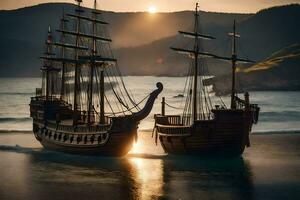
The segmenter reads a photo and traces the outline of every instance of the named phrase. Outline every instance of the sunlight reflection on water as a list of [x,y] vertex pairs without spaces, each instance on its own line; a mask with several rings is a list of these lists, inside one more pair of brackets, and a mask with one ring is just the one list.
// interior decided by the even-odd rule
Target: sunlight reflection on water
[[135,169],[135,173],[133,175],[135,180],[136,180],[139,187],[138,190],[139,198],[137,199],[142,199],[146,200],[148,199],[152,199],[155,197],[163,196],[163,165],[162,160],[158,159],[153,159],[133,158],[129,158],[130,161],[133,165]]

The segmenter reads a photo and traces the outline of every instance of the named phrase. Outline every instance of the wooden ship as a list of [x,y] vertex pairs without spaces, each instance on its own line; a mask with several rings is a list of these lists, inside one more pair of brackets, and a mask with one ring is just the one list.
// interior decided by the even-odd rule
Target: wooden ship
[[[259,108],[258,105],[250,104],[249,95],[246,91],[244,101],[237,96],[235,88],[236,65],[238,62],[245,63],[250,63],[253,61],[246,59],[241,59],[237,57],[236,42],[236,38],[240,37],[236,32],[235,22],[234,21],[233,33],[228,34],[232,39],[232,57],[223,57],[202,51],[201,40],[211,40],[216,38],[202,34],[199,27],[199,12],[197,3],[195,13],[194,32],[189,32],[179,31],[180,34],[194,39],[193,47],[189,49],[177,48],[170,48],[177,52],[190,55],[191,61],[189,72],[187,76],[188,89],[185,92],[184,106],[182,115],[165,115],[165,106],[173,107],[166,102],[164,97],[162,103],[162,113],[155,115],[155,125],[154,130],[156,134],[156,142],[158,138],[165,152],[172,154],[194,154],[199,155],[203,154],[240,155],[243,153],[246,146],[250,147],[250,140],[249,135],[251,131],[252,125],[258,121]],[[229,109],[221,98],[221,105],[213,104],[207,88],[204,83],[205,78],[203,75],[206,58],[230,61],[232,64],[232,79],[231,104]]]
[[81,0],[76,0],[75,12],[71,14],[63,13],[57,35],[59,35],[59,41],[55,42],[49,27],[45,53],[41,58],[43,62],[42,70],[42,88],[36,89],[36,96],[31,98],[30,107],[30,114],[33,119],[33,131],[36,138],[46,149],[78,154],[113,156],[123,156],[129,152],[137,135],[138,123],[149,114],[156,99],[163,88],[162,83],[157,83],[157,88],[142,101],[146,101],[143,108],[139,106],[142,102],[137,104],[126,88],[116,61],[109,46],[111,41],[105,28],[109,24],[102,20],[102,14],[97,8],[96,0],[94,2],[94,9],[83,9]]

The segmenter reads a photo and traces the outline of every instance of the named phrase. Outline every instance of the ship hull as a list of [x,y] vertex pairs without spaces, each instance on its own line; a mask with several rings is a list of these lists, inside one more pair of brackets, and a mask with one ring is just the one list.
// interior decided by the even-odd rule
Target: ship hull
[[250,134],[252,126],[252,121],[251,114],[241,110],[239,111],[225,110],[227,111],[215,112],[216,118],[212,120],[198,121],[189,127],[183,127],[180,131],[180,126],[164,125],[157,124],[157,131],[158,137],[163,148],[168,154],[178,154],[185,155],[183,154],[198,155],[213,155],[240,156],[244,151],[246,146],[250,146],[249,134]]
[[89,155],[96,156],[113,156],[118,157],[126,155],[130,150],[134,142],[137,129],[117,130],[110,130],[103,132],[73,132],[57,130],[39,123],[34,123],[34,134],[36,138],[46,150],[56,151],[73,154]]
[[32,97],[30,105],[30,115],[33,119],[33,131],[36,138],[44,147],[45,149],[69,153],[87,155],[110,156],[125,156],[131,149],[136,138],[137,140],[137,131],[139,122],[145,118],[149,114],[158,95],[162,91],[163,87],[162,83],[157,83],[157,89],[151,93],[143,109],[138,112],[128,115],[105,117],[103,123],[97,122],[98,120],[87,122],[85,113],[83,116],[79,111],[72,110],[70,105],[60,99],[40,97]]

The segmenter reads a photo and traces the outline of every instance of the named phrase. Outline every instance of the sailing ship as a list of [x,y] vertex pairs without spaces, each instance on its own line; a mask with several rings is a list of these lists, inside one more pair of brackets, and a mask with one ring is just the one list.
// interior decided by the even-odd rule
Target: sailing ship
[[[106,30],[107,23],[102,18],[102,14],[97,8],[97,4],[95,0],[93,9],[85,9],[82,5],[82,0],[76,0],[75,12],[70,14],[63,13],[57,33],[60,39],[56,42],[49,26],[45,52],[41,59],[43,60],[42,73],[42,88],[36,89],[36,96],[31,98],[30,107],[30,114],[33,119],[33,131],[36,138],[46,149],[70,153],[109,156],[122,156],[128,153],[137,137],[138,123],[149,114],[156,99],[163,89],[163,84],[156,83],[157,88],[140,102],[136,104],[133,97],[126,88],[116,60],[113,56],[110,46],[111,41]],[[143,109],[139,105],[146,100]]]
[[[244,100],[238,97],[235,89],[236,63],[252,63],[253,61],[246,59],[237,58],[236,38],[240,37],[236,32],[236,25],[234,20],[233,32],[228,35],[232,38],[232,57],[226,57],[219,56],[203,51],[202,40],[211,40],[216,39],[209,35],[202,34],[200,30],[198,4],[197,2],[195,11],[194,32],[179,31],[180,34],[194,39],[193,47],[189,49],[183,48],[175,48],[171,47],[171,49],[179,53],[188,54],[191,59],[189,73],[187,76],[187,85],[184,96],[186,97],[182,115],[165,115],[165,106],[174,107],[166,102],[164,97],[162,101],[162,113],[155,115],[155,125],[154,130],[156,134],[156,143],[158,138],[165,152],[172,154],[195,154],[197,155],[206,154],[242,155],[246,146],[250,147],[250,140],[249,136],[253,124],[257,123],[260,108],[255,104],[250,104],[249,95],[246,91]],[[206,58],[230,61],[232,66],[231,106],[228,108],[222,99],[220,99],[221,105],[213,104],[209,89],[205,86],[205,77],[203,73],[205,70]]]

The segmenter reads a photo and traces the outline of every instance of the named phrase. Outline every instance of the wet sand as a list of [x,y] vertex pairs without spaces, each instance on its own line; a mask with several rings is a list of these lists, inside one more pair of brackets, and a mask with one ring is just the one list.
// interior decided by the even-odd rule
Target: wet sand
[[156,146],[150,132],[139,132],[139,143],[135,145],[133,149],[125,158],[104,158],[79,156],[45,151],[31,134],[13,133],[0,133],[0,199],[6,200],[23,199],[27,200],[86,199],[203,199],[220,199],[224,200],[231,199],[262,199],[300,199],[300,134],[263,134],[251,136],[252,144],[251,148],[247,149],[242,157],[234,159],[214,159],[193,157],[173,156],[165,155],[160,146]]

